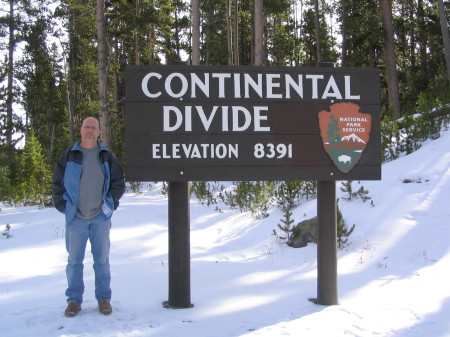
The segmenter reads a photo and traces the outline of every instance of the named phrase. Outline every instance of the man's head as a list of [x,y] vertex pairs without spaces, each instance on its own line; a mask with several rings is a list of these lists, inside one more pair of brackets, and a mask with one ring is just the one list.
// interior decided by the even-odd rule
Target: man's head
[[100,134],[100,132],[99,123],[97,119],[93,117],[87,117],[83,122],[80,130],[81,140],[80,146],[84,148],[95,148],[97,145],[97,141]]

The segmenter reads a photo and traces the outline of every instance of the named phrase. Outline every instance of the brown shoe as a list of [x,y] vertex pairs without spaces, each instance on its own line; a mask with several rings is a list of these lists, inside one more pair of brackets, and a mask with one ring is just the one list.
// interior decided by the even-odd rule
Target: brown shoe
[[112,313],[112,308],[109,300],[101,300],[99,301],[98,302],[98,308],[100,313],[106,315],[108,315]]
[[65,310],[64,315],[67,317],[73,317],[77,315],[77,314],[81,309],[81,304],[76,302],[69,302],[66,309]]

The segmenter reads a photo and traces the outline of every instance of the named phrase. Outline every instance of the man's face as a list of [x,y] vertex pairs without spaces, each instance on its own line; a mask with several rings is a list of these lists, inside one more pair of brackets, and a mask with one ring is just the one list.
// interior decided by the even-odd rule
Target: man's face
[[82,127],[81,127],[80,131],[82,142],[95,143],[96,143],[100,133],[98,122],[96,120],[92,118],[87,118],[83,123]]

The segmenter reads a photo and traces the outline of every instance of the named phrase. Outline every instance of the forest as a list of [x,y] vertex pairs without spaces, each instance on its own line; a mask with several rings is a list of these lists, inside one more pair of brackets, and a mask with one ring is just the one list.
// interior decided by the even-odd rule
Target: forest
[[[450,55],[449,22],[450,2],[442,0],[213,0],[1,0],[0,29],[0,202],[17,205],[36,204],[51,205],[51,174],[58,156],[78,138],[82,120],[88,116],[97,116],[100,121],[102,142],[113,150],[123,163],[124,155],[124,70],[127,65],[173,64],[200,65],[253,65],[299,67],[313,67],[322,62],[332,62],[336,67],[377,68],[381,70],[382,159],[388,161],[415,150],[428,138],[437,138],[442,126],[449,122],[450,110]],[[278,196],[291,193],[298,197],[306,190],[314,190],[314,183],[235,182],[236,191],[256,196],[239,207],[262,210]],[[198,182],[192,184],[192,191],[201,199],[211,201],[218,186],[212,183]],[[245,197],[234,194],[227,199],[232,206]]]

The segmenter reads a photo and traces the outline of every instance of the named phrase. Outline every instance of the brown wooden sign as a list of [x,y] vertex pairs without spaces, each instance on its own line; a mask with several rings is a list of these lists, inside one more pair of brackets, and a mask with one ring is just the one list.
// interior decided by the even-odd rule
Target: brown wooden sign
[[125,104],[126,148],[126,176],[129,181],[261,180],[381,180],[380,82],[378,69],[333,68],[178,66],[129,66],[125,73],[126,100]]

